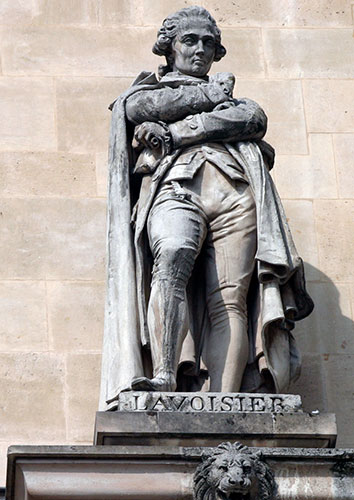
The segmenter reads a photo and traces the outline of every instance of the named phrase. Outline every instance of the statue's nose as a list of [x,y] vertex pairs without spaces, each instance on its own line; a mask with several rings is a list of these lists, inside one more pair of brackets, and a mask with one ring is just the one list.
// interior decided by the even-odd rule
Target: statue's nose
[[199,40],[196,48],[196,53],[204,53],[204,49],[203,42],[202,40]]

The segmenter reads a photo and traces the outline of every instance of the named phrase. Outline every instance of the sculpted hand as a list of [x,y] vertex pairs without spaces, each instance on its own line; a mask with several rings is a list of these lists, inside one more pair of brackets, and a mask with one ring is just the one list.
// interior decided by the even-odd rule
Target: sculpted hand
[[138,150],[145,150],[139,155],[134,169],[134,173],[147,174],[152,174],[159,164],[162,158],[171,152],[172,144],[172,137],[168,126],[162,122],[158,123],[152,122],[144,122],[144,123],[136,127],[132,146]]
[[144,122],[144,123],[136,127],[134,136],[133,147],[137,147],[141,145],[151,150],[158,152],[163,156],[167,154],[171,151],[172,144],[172,140],[170,132],[167,126],[161,122],[160,123],[150,122]]

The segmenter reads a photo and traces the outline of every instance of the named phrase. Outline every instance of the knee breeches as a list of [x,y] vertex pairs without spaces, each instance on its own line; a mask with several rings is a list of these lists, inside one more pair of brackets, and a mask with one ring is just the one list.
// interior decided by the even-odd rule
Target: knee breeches
[[192,273],[195,261],[203,246],[203,268],[205,273],[206,297],[208,312],[212,325],[221,321],[225,314],[234,315],[246,320],[246,301],[248,289],[254,266],[254,258],[256,251],[256,213],[254,199],[249,185],[241,181],[232,181],[211,164],[206,163],[200,170],[195,178],[191,180],[162,184],[154,201],[148,220],[148,234],[150,246],[154,258],[153,281],[164,279],[169,280],[177,290],[184,291]]

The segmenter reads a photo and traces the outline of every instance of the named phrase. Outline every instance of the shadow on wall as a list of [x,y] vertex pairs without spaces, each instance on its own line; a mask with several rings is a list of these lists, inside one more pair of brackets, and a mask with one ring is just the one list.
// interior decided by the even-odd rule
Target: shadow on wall
[[336,413],[338,426],[338,446],[354,446],[354,432],[352,424],[352,416],[354,412],[354,323],[352,319],[350,291],[350,285],[346,283],[334,283],[323,273],[309,264],[305,264],[307,276],[311,276],[312,280],[307,282],[307,288],[315,304],[315,310],[309,317],[297,324],[294,334],[302,355],[303,363],[301,376],[290,388],[289,393],[301,394],[305,411],[319,410]]

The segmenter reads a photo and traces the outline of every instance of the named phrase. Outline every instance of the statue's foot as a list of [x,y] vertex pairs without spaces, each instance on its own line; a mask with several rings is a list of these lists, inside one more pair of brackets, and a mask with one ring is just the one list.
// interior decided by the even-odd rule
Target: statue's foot
[[175,377],[172,375],[164,377],[160,376],[154,377],[153,379],[149,379],[146,377],[140,377],[133,380],[131,386],[133,391],[141,391],[164,392],[174,392],[176,388],[176,384]]
[[139,377],[135,379],[131,382],[131,387],[133,391],[154,391],[151,380],[145,377]]

